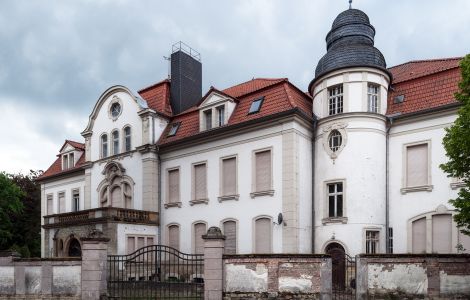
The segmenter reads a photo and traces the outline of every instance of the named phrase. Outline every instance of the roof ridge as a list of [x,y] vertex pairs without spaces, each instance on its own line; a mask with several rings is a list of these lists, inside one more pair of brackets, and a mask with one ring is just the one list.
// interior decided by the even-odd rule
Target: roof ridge
[[232,86],[226,88],[221,91],[223,91],[234,88],[241,85],[245,84],[251,81],[259,80],[272,81],[284,81],[288,79],[288,78],[283,77],[285,78],[253,78],[250,80],[245,81]]
[[165,83],[170,83],[170,79],[167,78],[162,80],[158,82],[157,82],[145,87],[138,90],[137,91],[138,93],[142,92],[159,85]]
[[284,81],[283,87],[284,85],[284,90],[286,94],[288,100],[292,108],[295,108],[296,106],[294,102],[294,99],[292,99],[292,95],[290,93],[290,88],[288,82],[289,81],[285,82]]
[[463,59],[463,56],[459,56],[461,57],[457,57],[441,58],[429,59],[413,60],[396,65],[388,68],[389,69],[390,69],[402,66],[407,64],[416,63],[427,62],[444,61],[455,60],[459,60]]
[[65,139],[66,142],[70,142],[77,143],[84,145],[86,145],[84,143],[75,141],[73,140]]

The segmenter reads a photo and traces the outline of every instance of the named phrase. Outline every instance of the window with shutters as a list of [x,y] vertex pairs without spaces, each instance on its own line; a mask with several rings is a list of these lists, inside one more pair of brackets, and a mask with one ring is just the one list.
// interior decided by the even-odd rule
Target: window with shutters
[[201,222],[194,224],[193,235],[194,254],[203,254],[204,252],[204,241],[202,237],[202,235],[206,235],[206,224]]
[[261,150],[254,152],[253,173],[253,192],[250,194],[252,198],[257,197],[255,196],[273,195],[274,191],[272,185],[272,178],[273,180],[272,171],[272,152],[269,148],[269,150]]
[[426,217],[416,220],[412,223],[412,252],[415,253],[426,253]]
[[404,193],[418,191],[432,191],[430,165],[430,142],[420,143],[408,144],[404,146],[404,172],[403,179],[404,185],[400,192]]
[[180,172],[179,168],[174,168],[176,169],[169,169],[167,172],[167,201],[165,204],[165,208],[172,207],[181,207],[180,194]]
[[46,215],[50,215],[54,214],[53,207],[53,194],[48,194],[46,197],[47,207]]
[[227,254],[236,254],[237,252],[237,225],[236,221],[232,220],[228,220],[223,222],[222,226],[223,230],[223,234],[225,235],[225,244],[224,253]]
[[[126,254],[130,254],[144,247],[155,245],[155,236],[149,235],[127,235],[127,243]],[[145,260],[147,260],[146,254],[138,257],[141,258]],[[152,259],[149,256],[148,260]]]
[[206,204],[208,203],[207,188],[207,163],[196,163],[198,164],[193,164],[192,169],[192,200],[190,201],[190,205],[205,203]]
[[60,213],[64,213],[66,212],[65,201],[65,192],[59,192],[58,195],[58,212]]
[[180,229],[179,225],[174,224],[168,226],[168,246],[178,250],[180,249]]
[[270,218],[265,217],[261,217],[256,219],[254,223],[254,239],[253,243],[254,247],[254,253],[272,253],[272,222]]
[[220,178],[220,195],[218,198],[219,202],[227,200],[238,200],[239,198],[237,187],[237,178],[238,174],[237,169],[237,159],[236,155],[231,157],[226,157],[221,159]]

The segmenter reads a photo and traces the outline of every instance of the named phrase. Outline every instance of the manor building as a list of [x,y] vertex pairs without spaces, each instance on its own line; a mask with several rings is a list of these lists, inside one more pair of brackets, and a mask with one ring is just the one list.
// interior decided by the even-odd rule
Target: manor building
[[109,251],[115,254],[125,254],[147,245],[164,244],[188,253],[203,253],[202,236],[210,226],[219,226],[225,235],[225,253],[323,253],[338,249],[350,255],[362,253],[458,253],[470,250],[470,238],[461,234],[452,218],[454,211],[448,200],[456,197],[462,182],[455,178],[448,178],[438,166],[447,159],[441,142],[446,130],[455,120],[459,104],[454,98],[460,78],[459,58],[412,61],[388,69],[384,57],[374,45],[375,30],[365,13],[354,8],[339,13],[326,37],[327,51],[318,63],[307,93],[284,78],[256,78],[225,89],[211,88],[202,95],[202,66],[199,53],[181,43],[175,44],[171,58],[171,77],[136,92],[122,86],[112,86],[99,97],[82,134],[84,143],[66,140],[50,168],[39,178],[42,192],[42,256],[47,257],[80,256],[81,238],[102,233],[111,239]]

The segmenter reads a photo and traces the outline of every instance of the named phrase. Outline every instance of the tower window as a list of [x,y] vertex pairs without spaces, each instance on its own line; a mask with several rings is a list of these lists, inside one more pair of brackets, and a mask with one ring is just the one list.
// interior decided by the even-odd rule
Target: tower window
[[261,108],[262,104],[264,100],[264,96],[253,101],[250,107],[248,114],[251,114],[259,112]]
[[330,151],[336,152],[341,147],[342,143],[342,138],[341,133],[337,130],[333,130],[330,134],[328,139],[329,147],[332,150]]
[[343,87],[342,85],[338,85],[328,89],[328,95],[329,93],[328,102],[328,109],[329,115],[333,115],[341,113],[343,113]]
[[328,215],[330,218],[335,217],[343,217],[343,183],[341,182],[337,182],[333,183],[327,184],[328,196]]
[[368,101],[368,111],[371,112],[378,113],[378,100],[379,90],[379,86],[374,84],[368,84],[368,95],[367,93]]

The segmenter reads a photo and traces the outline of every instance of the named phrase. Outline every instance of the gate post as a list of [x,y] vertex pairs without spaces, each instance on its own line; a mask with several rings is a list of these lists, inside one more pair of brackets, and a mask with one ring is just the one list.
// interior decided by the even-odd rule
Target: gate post
[[107,296],[107,251],[109,238],[81,238],[82,244],[81,289],[81,299],[92,300],[96,300]]
[[204,300],[222,300],[223,296],[223,255],[224,251],[225,237],[219,228],[214,226],[208,229],[207,234],[202,236],[204,240]]

